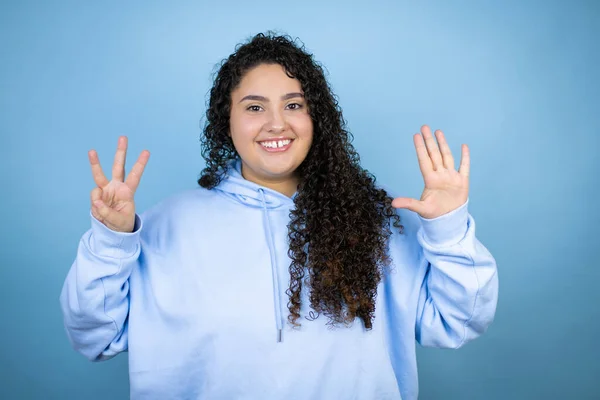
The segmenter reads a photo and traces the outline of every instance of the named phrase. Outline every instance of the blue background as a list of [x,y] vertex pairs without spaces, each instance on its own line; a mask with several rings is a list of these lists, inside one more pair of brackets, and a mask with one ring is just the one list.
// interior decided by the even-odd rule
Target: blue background
[[144,147],[153,153],[136,197],[139,211],[178,191],[193,187],[203,164],[198,145],[206,99],[215,65],[233,51],[235,45],[258,32],[274,28],[300,38],[327,68],[332,85],[338,96],[365,168],[403,195],[419,197],[423,186],[410,136],[424,123],[444,130],[457,159],[461,143],[468,143],[472,152],[471,211],[478,224],[478,236],[498,260],[501,292],[496,320],[485,336],[459,350],[419,349],[421,399],[600,399],[600,352],[595,343],[600,336],[599,193],[600,3],[592,1],[494,1],[360,2],[307,0],[296,2],[253,1],[141,2],[1,2],[0,9],[0,339],[0,399],[119,399],[128,397],[127,357],[123,355],[104,363],[90,363],[71,349],[63,330],[58,298],[62,283],[73,260],[79,238],[89,226],[89,193],[93,186],[87,158],[87,150],[95,147],[108,174],[119,135],[128,135],[130,143],[128,169]]

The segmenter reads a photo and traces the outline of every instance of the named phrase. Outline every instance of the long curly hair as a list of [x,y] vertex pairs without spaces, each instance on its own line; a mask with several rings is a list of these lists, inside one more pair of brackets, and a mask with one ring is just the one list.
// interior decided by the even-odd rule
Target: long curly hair
[[295,327],[300,325],[301,294],[304,285],[309,292],[312,319],[325,314],[331,327],[340,323],[349,326],[357,317],[362,320],[366,329],[372,329],[378,285],[389,262],[387,242],[393,228],[403,229],[398,215],[391,205],[392,198],[382,189],[375,187],[375,177],[360,167],[359,156],[351,144],[352,136],[345,128],[346,124],[336,98],[326,80],[323,69],[306,49],[288,36],[278,36],[270,32],[255,36],[245,44],[237,46],[235,52],[222,62],[214,81],[206,114],[206,123],[201,141],[206,166],[198,180],[200,186],[211,189],[218,185],[224,177],[229,162],[239,157],[229,135],[231,94],[247,71],[261,64],[280,64],[288,75],[300,82],[313,123],[313,143],[305,159],[296,171],[300,181],[288,227],[290,265],[288,320]]

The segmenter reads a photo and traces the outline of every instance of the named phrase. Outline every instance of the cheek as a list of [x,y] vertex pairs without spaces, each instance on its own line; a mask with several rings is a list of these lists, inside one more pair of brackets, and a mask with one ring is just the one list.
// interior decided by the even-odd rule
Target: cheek
[[312,120],[309,115],[305,115],[300,118],[294,121],[294,130],[300,138],[308,141],[312,141],[313,133],[313,125]]
[[257,136],[260,131],[262,124],[258,119],[246,116],[238,116],[232,115],[230,122],[230,135],[235,142],[240,142],[244,141],[253,140]]

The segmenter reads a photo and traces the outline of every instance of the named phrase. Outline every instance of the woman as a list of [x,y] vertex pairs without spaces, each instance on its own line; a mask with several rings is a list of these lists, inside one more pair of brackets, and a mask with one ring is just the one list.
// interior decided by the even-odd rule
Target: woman
[[420,200],[390,197],[359,164],[359,158],[350,143],[341,112],[319,66],[307,52],[286,37],[259,34],[238,49],[221,66],[211,92],[202,146],[207,165],[198,182],[201,187],[175,195],[140,215],[135,214],[134,195],[150,153],[144,151],[125,180],[126,137],[119,140],[110,183],[104,175],[94,150],[89,155],[96,186],[91,195],[92,228],[84,235],[62,291],[61,302],[67,332],[74,348],[92,360],[105,360],[123,351],[129,351],[131,397],[136,399],[416,399],[418,394],[415,341],[425,346],[456,348],[483,333],[494,317],[498,286],[495,260],[475,237],[475,224],[468,212],[469,149],[463,145],[459,171],[455,171],[453,158],[442,132],[436,131],[437,144],[427,125],[413,139],[426,187]]

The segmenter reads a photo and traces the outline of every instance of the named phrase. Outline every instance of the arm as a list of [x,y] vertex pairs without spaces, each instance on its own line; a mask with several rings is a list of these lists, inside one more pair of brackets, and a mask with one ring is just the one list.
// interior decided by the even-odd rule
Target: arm
[[60,297],[60,303],[64,318],[64,324],[69,340],[74,348],[88,359],[96,361],[108,359],[127,349],[127,325],[129,310],[129,276],[137,264],[140,251],[140,233],[142,226],[140,218],[136,214],[133,233],[128,233],[112,231],[92,216],[92,228],[83,235],[80,241],[76,258],[65,280]]
[[436,141],[427,125],[422,125],[420,134],[413,135],[416,152],[425,186],[420,199],[398,197],[391,203],[394,207],[408,209],[418,214],[420,224],[417,236],[424,258],[419,260],[427,269],[420,287],[416,320],[416,338],[423,346],[448,347],[459,347],[482,333],[493,320],[497,302],[498,284],[495,260],[487,250],[475,237],[475,223],[467,211],[469,187],[470,161],[470,150],[466,144],[462,145],[460,168],[456,171],[454,158],[442,131],[435,130]]
[[64,283],[60,297],[60,302],[68,338],[74,348],[91,360],[103,360],[113,357],[120,352],[127,350],[127,331],[129,311],[129,276],[137,264],[140,253],[140,234],[142,227],[141,219],[135,212],[134,196],[150,155],[148,151],[143,151],[125,180],[125,163],[128,141],[126,136],[119,137],[112,170],[112,181],[108,180],[101,168],[98,156],[94,149],[88,152],[92,173],[96,186],[91,192],[91,210],[92,224],[91,229],[84,234],[79,244],[77,255]]
[[462,206],[447,214],[430,220],[419,216],[421,223],[417,238],[423,250],[423,254],[429,265],[421,286],[418,304],[416,326],[416,339],[422,346],[457,348],[482,334],[494,319],[498,295],[498,280],[496,263],[490,252],[475,238],[475,223],[467,210],[468,201]]

